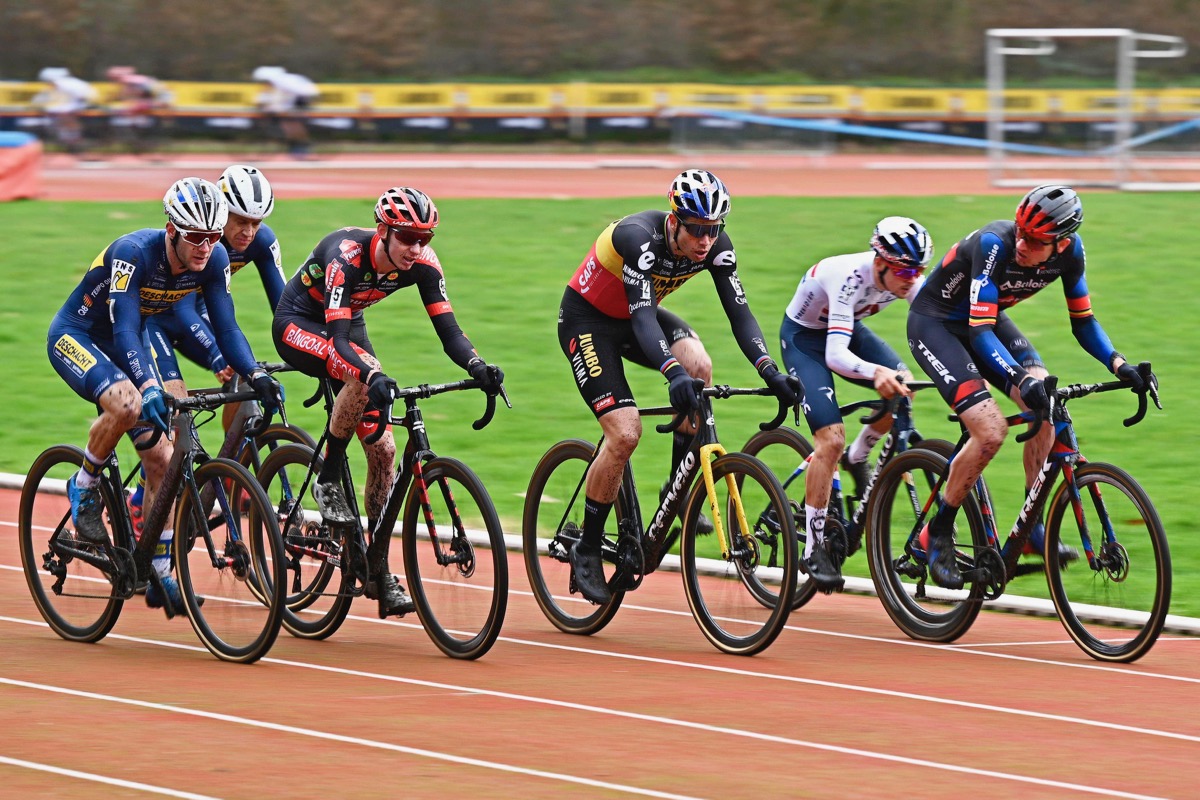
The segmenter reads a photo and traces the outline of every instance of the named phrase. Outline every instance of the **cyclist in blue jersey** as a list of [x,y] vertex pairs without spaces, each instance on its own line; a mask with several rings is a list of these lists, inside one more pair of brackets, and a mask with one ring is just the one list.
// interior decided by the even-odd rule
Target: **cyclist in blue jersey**
[[[909,313],[907,330],[911,352],[968,429],[970,438],[953,462],[946,483],[942,503],[924,533],[933,582],[945,588],[959,589],[965,581],[956,564],[953,521],[968,491],[1002,445],[1008,429],[1005,417],[986,386],[990,382],[1025,410],[1046,410],[1050,402],[1042,380],[1049,374],[1036,350],[1011,320],[1005,310],[1061,279],[1073,334],[1083,349],[1137,391],[1145,384],[1135,365],[1118,352],[1094,315],[1086,283],[1084,243],[1077,232],[1083,221],[1082,201],[1071,187],[1045,184],[1030,191],[1018,204],[1014,219],[994,221],[961,239],[929,274]],[[1026,441],[1024,455],[1026,492],[1037,476],[1053,442],[1053,425],[1042,425],[1038,435]],[[1035,548],[1044,548],[1044,527],[1039,521],[1031,538]],[[1061,561],[1079,557],[1072,548],[1063,548],[1056,555]]]
[[[228,254],[230,273],[235,274],[251,262],[256,267],[272,312],[278,304],[284,285],[281,252],[276,233],[263,221],[274,209],[273,190],[265,175],[255,167],[247,165],[232,165],[223,172],[217,184],[228,205],[228,217],[223,227],[221,242]],[[194,292],[186,296],[167,311],[147,318],[145,327],[155,349],[156,366],[164,380],[183,380],[176,353],[213,372],[221,384],[230,381],[235,374],[219,347],[210,322],[207,306],[202,296]],[[144,501],[144,469],[142,479],[129,501],[135,528],[140,531]],[[227,431],[236,410],[236,405],[227,405],[223,411],[223,424]]]
[[[117,239],[101,253],[53,319],[48,334],[48,357],[57,372],[79,396],[96,404],[101,414],[91,427],[82,468],[67,483],[76,536],[97,545],[108,541],[97,483],[102,467],[125,432],[140,440],[154,429],[167,430],[169,423],[164,390],[180,396],[187,391],[182,381],[161,381],[156,373],[149,341],[144,334],[144,319],[162,312],[193,292],[202,292],[210,307],[215,337],[235,368],[247,376],[268,412],[277,412],[282,397],[279,385],[256,365],[253,353],[237,325],[228,286],[230,272],[227,253],[219,243],[229,210],[217,186],[196,177],[174,182],[164,197],[165,229],[140,229]],[[171,448],[165,437],[143,454],[151,497],[164,473]],[[178,591],[171,577],[163,576],[172,603],[178,605]],[[147,593],[148,604],[164,606],[166,599]]]

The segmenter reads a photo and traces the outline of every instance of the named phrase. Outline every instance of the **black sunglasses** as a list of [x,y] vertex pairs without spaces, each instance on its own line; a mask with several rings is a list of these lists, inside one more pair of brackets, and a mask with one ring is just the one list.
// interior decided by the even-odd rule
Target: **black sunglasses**
[[434,236],[434,231],[418,231],[405,229],[391,228],[398,240],[403,244],[407,246],[419,245],[423,247],[429,244]]
[[676,215],[677,222],[692,236],[698,238],[710,237],[715,238],[722,232],[725,226],[724,222],[708,224],[694,223],[688,222]]

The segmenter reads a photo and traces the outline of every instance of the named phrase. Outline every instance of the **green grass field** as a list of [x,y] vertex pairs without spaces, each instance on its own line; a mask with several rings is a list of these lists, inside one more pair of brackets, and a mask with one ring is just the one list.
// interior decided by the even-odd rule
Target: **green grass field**
[[[469,423],[483,411],[482,396],[474,393],[435,398],[422,406],[434,449],[468,462],[487,483],[509,533],[518,533],[524,488],[541,452],[561,437],[595,438],[599,429],[578,396],[554,332],[557,306],[566,282],[603,225],[620,216],[662,204],[655,198],[593,201],[439,200],[443,222],[435,242],[458,319],[483,357],[504,367],[513,409],[500,408],[488,429],[473,432]],[[1187,481],[1197,461],[1190,429],[1200,409],[1186,365],[1200,340],[1194,319],[1180,304],[1194,305],[1200,293],[1193,238],[1185,230],[1197,208],[1192,195],[1085,194],[1089,284],[1096,313],[1117,347],[1132,360],[1153,360],[1166,408],[1130,430],[1120,424],[1134,409],[1132,396],[1114,392],[1071,405],[1083,452],[1092,460],[1116,462],[1138,478],[1154,500],[1171,539],[1175,581],[1173,612],[1200,615],[1197,574],[1200,550]],[[21,202],[0,205],[0,269],[8,289],[0,295],[0,341],[8,374],[0,390],[5,419],[0,431],[0,471],[23,473],[41,449],[62,441],[82,444],[95,411],[62,384],[44,356],[47,324],[94,256],[114,238],[138,227],[159,227],[164,221],[157,203],[75,203]],[[1014,197],[736,198],[728,230],[738,249],[741,278],[774,353],[780,318],[804,269],[826,255],[864,250],[875,221],[888,214],[911,215],[929,228],[939,255],[970,230],[1012,213]],[[387,372],[402,384],[456,380],[464,375],[447,360],[414,291],[402,293],[366,312],[371,336]],[[1109,374],[1075,344],[1061,293],[1053,286],[1011,314],[1063,382],[1104,381]],[[369,224],[372,200],[281,200],[269,222],[279,235],[289,274],[321,236],[338,226]],[[696,328],[713,358],[717,383],[758,385],[757,376],[735,346],[709,280],[701,275],[666,301]],[[277,360],[269,335],[269,310],[253,268],[233,281],[239,320],[260,360]],[[1022,497],[1020,447],[1010,440],[987,472],[1003,526],[1009,525]],[[768,399],[742,398],[718,404],[719,429],[726,448],[737,449],[774,408]],[[666,477],[669,441],[649,426],[633,462],[642,488],[649,493]],[[285,378],[291,420],[318,435],[324,422],[320,410],[300,407],[316,383],[290,375]],[[924,392],[915,405],[917,423],[925,435],[958,436],[940,399]],[[655,373],[634,367],[629,374],[636,394],[645,405],[666,403],[665,385]],[[904,308],[898,305],[868,323],[904,354]],[[188,375],[190,385],[210,385],[211,376],[193,366]],[[842,402],[867,396],[862,391],[843,384]],[[361,450],[352,446],[358,476],[363,473]],[[122,459],[132,464],[132,448],[122,445]]]

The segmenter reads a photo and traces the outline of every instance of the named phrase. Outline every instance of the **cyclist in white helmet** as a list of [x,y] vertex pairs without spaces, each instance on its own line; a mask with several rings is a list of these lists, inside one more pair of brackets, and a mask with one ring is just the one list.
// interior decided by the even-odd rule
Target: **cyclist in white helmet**
[[[272,314],[277,305],[285,284],[280,246],[275,232],[263,221],[274,209],[274,192],[265,175],[253,166],[237,164],[225,169],[217,184],[226,202],[228,213],[220,243],[228,254],[230,275],[235,274],[252,261],[258,271]],[[223,383],[232,380],[234,371],[215,338],[204,298],[195,293],[184,298],[171,309],[148,319],[145,327],[155,343],[157,365],[165,380],[182,380],[178,354],[209,370]],[[144,505],[144,487],[145,471],[129,501],[131,515],[136,529],[140,530]],[[223,409],[223,425],[227,429],[236,411],[236,406],[228,405]]]
[[[174,182],[164,197],[165,227],[138,230],[117,238],[94,259],[90,268],[53,319],[48,334],[48,357],[56,371],[77,394],[100,407],[100,417],[91,427],[81,470],[69,479],[67,488],[75,534],[82,541],[97,545],[108,541],[97,483],[101,469],[123,434],[138,439],[169,426],[164,391],[180,397],[187,392],[183,382],[165,379],[156,374],[150,341],[144,335],[144,320],[165,311],[192,292],[201,291],[211,308],[215,338],[236,369],[245,374],[269,413],[278,412],[282,398],[280,387],[266,372],[258,369],[251,349],[237,324],[226,278],[228,257],[219,242],[229,209],[218,187],[196,177]],[[153,448],[140,452],[148,474],[148,492],[152,495],[165,472],[171,449],[165,436]],[[147,602],[156,608],[170,603],[177,613],[183,612],[177,585],[167,574],[162,575],[167,598],[148,591]],[[165,542],[172,532],[163,531]]]
[[[890,415],[871,426],[865,426],[845,453],[845,431],[834,389],[833,372],[854,383],[872,388],[885,398],[911,394],[902,381],[912,377],[896,352],[861,322],[866,317],[877,313],[899,297],[913,301],[923,282],[922,275],[934,252],[927,229],[908,217],[890,216],[878,222],[866,251],[824,258],[806,272],[786,310],[780,331],[782,359],[789,373],[798,377],[805,389],[802,405],[813,438],[814,452],[805,476],[806,544],[802,567],[823,592],[840,591],[844,585],[839,562],[825,549],[824,530],[833,477],[840,456],[844,467],[854,476],[859,497],[866,488],[867,458],[873,445],[892,427]],[[848,542],[847,554],[853,553],[861,544],[861,534]]]

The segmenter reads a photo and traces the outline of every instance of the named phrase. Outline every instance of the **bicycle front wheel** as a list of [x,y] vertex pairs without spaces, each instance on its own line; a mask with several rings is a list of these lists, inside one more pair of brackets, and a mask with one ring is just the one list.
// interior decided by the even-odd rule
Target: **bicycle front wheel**
[[[802,470],[805,460],[813,453],[813,447],[804,436],[790,428],[781,426],[769,430],[756,432],[740,451],[758,458],[776,475],[789,500],[790,513],[799,541],[799,547],[802,554],[806,543],[805,504],[806,495],[805,474]],[[761,547],[764,559],[769,563],[778,563],[779,557],[781,523],[768,509],[747,508],[746,513]],[[792,603],[792,609],[798,609],[810,601],[818,589],[805,573],[799,573]],[[773,606],[777,599],[773,586],[754,582],[751,575],[747,575],[748,587],[765,605]]]
[[[969,581],[959,590],[944,589],[930,583],[925,552],[919,546],[919,513],[928,506],[928,513],[923,522],[932,518],[940,498],[929,496],[948,467],[946,458],[930,449],[914,449],[897,455],[877,477],[867,511],[868,564],[877,593],[885,609],[895,624],[912,639],[937,642],[952,642],[966,633],[980,612],[986,584],[981,581]],[[969,493],[959,512],[956,522],[959,570],[967,571],[975,566],[976,555],[988,547],[981,513],[975,496]]]
[[1059,543],[1082,546],[1086,559],[1063,567],[1056,558],[1046,559],[1046,572],[1054,605],[1069,635],[1090,657],[1107,662],[1132,662],[1149,652],[1163,628],[1170,604],[1172,573],[1167,539],[1160,519],[1148,495],[1126,471],[1109,464],[1094,462],[1077,467],[1074,484],[1062,481],[1051,500],[1046,526],[1045,553],[1057,553]]
[[[583,481],[596,445],[580,439],[560,441],[549,449],[535,468],[526,493],[522,524],[523,557],[531,590],[545,616],[561,631],[574,634],[590,635],[604,628],[617,612],[624,597],[624,591],[613,592],[610,601],[601,605],[594,605],[574,591],[572,573],[568,553],[582,532],[585,499]],[[619,498],[612,511],[618,521],[625,514]],[[605,565],[606,575],[611,578],[614,564],[606,558]],[[611,550],[610,542],[606,542],[605,550]]]
[[303,429],[293,425],[285,425],[281,423],[273,423],[264,429],[254,440],[252,445],[247,441],[243,441],[242,450],[238,453],[237,460],[254,474],[268,456],[284,445],[291,443],[305,445],[312,450],[316,450],[316,444],[311,435]]
[[501,524],[488,492],[476,474],[462,462],[449,458],[434,458],[423,465],[425,493],[413,482],[406,500],[403,535],[403,556],[408,587],[425,630],[441,651],[452,658],[477,659],[490,649],[500,633],[507,607],[508,589],[507,553]]
[[[685,506],[681,550],[681,565],[687,599],[692,612],[706,638],[722,652],[738,655],[754,655],[769,646],[783,629],[792,608],[789,603],[764,604],[750,586],[771,587],[775,597],[793,597],[798,573],[798,541],[787,498],[776,476],[759,460],[739,452],[719,456],[712,464],[716,505],[710,504],[707,492],[697,483]],[[783,522],[776,565],[768,565],[749,516],[764,508]],[[715,513],[724,515],[715,534],[699,536],[695,532],[700,513]],[[747,525],[743,528],[737,516],[725,511],[736,506],[735,495],[740,495]]]
[[[268,651],[279,633],[285,599],[284,551],[274,510],[256,479],[236,461],[216,457],[195,468],[196,495],[185,485],[176,507],[174,550],[180,588],[190,620],[202,643],[219,659],[241,663],[253,663]],[[214,497],[212,509],[199,507],[194,499],[201,493]]]
[[[80,469],[84,452],[76,446],[58,445],[43,452],[31,467],[21,492],[18,525],[22,565],[33,600],[43,618],[60,637],[72,641],[89,643],[99,641],[111,631],[121,611],[123,599],[114,589],[110,575],[98,565],[108,559],[101,548],[80,542],[75,537],[65,485],[67,480]],[[114,517],[114,502],[104,491],[105,516],[112,530]],[[90,557],[76,557],[55,544],[59,542]]]
[[311,495],[311,488],[321,464],[319,456],[315,461],[312,448],[304,444],[290,443],[281,445],[265,459],[258,472],[258,479],[275,510],[284,544],[287,593],[282,624],[289,633],[299,638],[320,640],[331,636],[346,621],[354,596],[343,588],[342,574],[338,566],[344,558],[344,539],[323,522],[318,508]]

